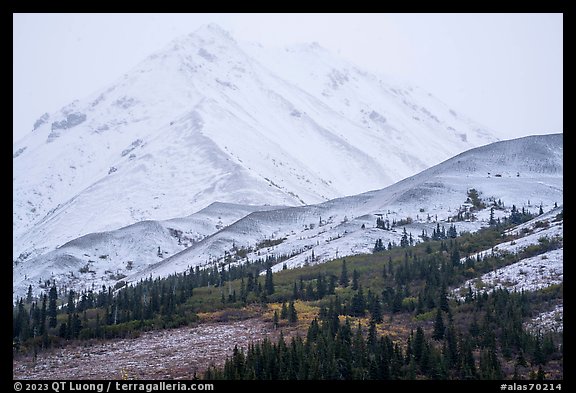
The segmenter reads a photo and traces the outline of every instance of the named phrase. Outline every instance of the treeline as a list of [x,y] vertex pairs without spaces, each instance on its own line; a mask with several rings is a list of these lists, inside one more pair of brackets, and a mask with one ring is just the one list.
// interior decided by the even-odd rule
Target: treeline
[[[133,285],[126,285],[115,292],[112,287],[102,286],[100,291],[83,291],[80,295],[72,290],[59,294],[56,285],[52,284],[48,295],[43,294],[41,299],[33,299],[31,286],[26,301],[21,297],[13,308],[13,350],[22,351],[44,349],[63,340],[124,337],[137,335],[142,330],[178,327],[197,321],[196,312],[186,303],[194,296],[194,289],[206,287],[222,289],[222,304],[239,302],[245,304],[250,301],[260,300],[273,291],[272,282],[262,283],[259,276],[262,269],[269,269],[276,261],[274,256],[241,265],[223,265],[219,268],[215,266],[206,269],[194,268],[181,274],[174,274],[164,278],[144,279]],[[237,301],[235,291],[224,297],[225,283],[239,279],[242,283]]]

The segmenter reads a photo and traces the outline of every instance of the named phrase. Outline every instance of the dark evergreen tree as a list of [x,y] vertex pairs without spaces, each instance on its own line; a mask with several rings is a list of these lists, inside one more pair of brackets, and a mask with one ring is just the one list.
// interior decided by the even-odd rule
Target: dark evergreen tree
[[51,328],[55,328],[57,324],[57,298],[58,300],[57,290],[55,285],[53,285],[49,292],[48,298],[49,302],[48,307],[48,326]]
[[328,295],[332,295],[335,294],[336,280],[336,276],[332,274],[329,277],[328,282],[327,293]]
[[256,288],[254,276],[255,275],[251,272],[250,271],[247,275],[247,279],[246,290],[248,292],[255,292]]
[[405,226],[403,229],[402,236],[400,242],[400,246],[403,248],[405,248],[409,246],[409,244],[408,235]]
[[29,285],[27,294],[26,298],[26,302],[27,304],[31,304],[33,299],[33,292],[32,285]]
[[266,269],[265,287],[266,295],[270,295],[274,293],[273,273],[272,272],[270,263]]
[[422,359],[422,355],[424,350],[425,340],[424,332],[422,328],[419,326],[417,328],[415,337],[413,343],[413,349],[412,351],[414,355],[414,357],[417,363],[420,363]]
[[42,335],[47,331],[46,327],[47,309],[47,298],[48,298],[46,294],[44,294],[42,298],[42,307],[40,313],[40,329],[39,334]]
[[457,232],[456,228],[454,224],[452,224],[449,228],[448,232],[447,233],[448,237],[455,239],[457,236]]
[[279,317],[278,312],[276,309],[274,312],[273,321],[273,325],[276,330],[279,326]]
[[359,274],[357,270],[355,269],[353,270],[352,285],[352,289],[354,290],[358,290],[359,284],[358,282],[359,278]]
[[449,311],[449,304],[447,291],[446,287],[443,283],[440,290],[439,306],[442,311],[447,312]]
[[366,303],[366,301],[363,292],[362,287],[359,287],[357,292],[356,292],[352,298],[351,305],[350,315],[360,317],[365,315]]
[[316,280],[316,295],[317,299],[321,299],[325,296],[327,291],[325,279],[324,281],[324,275],[323,275],[319,273]]
[[288,321],[293,324],[297,322],[298,318],[297,313],[295,306],[294,301],[290,301],[289,303],[288,310]]
[[72,290],[70,290],[68,296],[67,312],[70,313],[74,313],[75,311],[75,292]]
[[349,286],[348,285],[348,280],[349,280],[347,271],[346,262],[347,261],[343,260],[342,265],[341,273],[339,281],[339,285],[345,287]]
[[542,365],[539,365],[538,370],[536,377],[536,380],[538,380],[542,381],[546,379],[546,375],[542,367]]
[[435,321],[432,336],[435,340],[441,340],[444,338],[445,326],[443,321],[442,312],[440,308],[437,308],[436,318]]
[[380,299],[378,295],[376,293],[376,295],[372,297],[370,304],[370,313],[371,317],[370,321],[375,324],[383,322],[382,310],[381,309]]
[[382,239],[377,239],[375,243],[375,245],[373,251],[375,253],[385,251],[385,247],[383,244],[383,243]]
[[491,207],[490,210],[489,225],[492,226],[496,225],[496,220],[494,218],[494,207]]
[[59,337],[65,339],[69,338],[68,337],[67,335],[68,333],[68,327],[65,321],[60,325],[59,332]]

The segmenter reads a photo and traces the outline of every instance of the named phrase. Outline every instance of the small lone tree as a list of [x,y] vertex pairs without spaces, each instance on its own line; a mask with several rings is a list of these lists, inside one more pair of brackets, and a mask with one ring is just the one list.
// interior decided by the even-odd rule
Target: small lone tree
[[284,303],[283,301],[280,314],[280,318],[283,319],[287,319],[288,317],[288,309],[285,301]]
[[298,319],[297,312],[295,308],[294,301],[290,301],[289,303],[288,310],[288,319],[289,323],[296,323]]
[[275,309],[273,319],[273,323],[274,329],[277,329],[279,326],[279,320],[278,311],[276,310]]

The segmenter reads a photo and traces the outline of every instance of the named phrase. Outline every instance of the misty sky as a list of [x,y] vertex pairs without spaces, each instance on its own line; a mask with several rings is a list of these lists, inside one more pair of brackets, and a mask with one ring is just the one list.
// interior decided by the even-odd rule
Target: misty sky
[[84,97],[110,84],[151,53],[161,48],[176,37],[193,32],[203,24],[214,23],[231,32],[237,40],[253,41],[275,46],[314,41],[365,69],[389,75],[426,89],[456,110],[462,112],[506,138],[563,131],[563,14],[13,14],[13,137],[17,140],[32,130],[33,122],[45,112],[52,113],[75,99]]

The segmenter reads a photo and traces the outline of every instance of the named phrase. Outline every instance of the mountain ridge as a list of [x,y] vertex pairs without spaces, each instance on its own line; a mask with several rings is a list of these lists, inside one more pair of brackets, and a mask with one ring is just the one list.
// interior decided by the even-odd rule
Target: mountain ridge
[[192,214],[217,200],[229,203],[294,206],[311,204],[386,186],[466,149],[499,139],[489,131],[465,119],[420,89],[404,86],[393,86],[337,57],[315,44],[305,46],[299,51],[286,51],[281,59],[289,66],[273,65],[276,53],[238,42],[228,33],[214,25],[209,25],[189,35],[179,38],[146,58],[117,81],[84,99],[74,101],[57,112],[43,116],[34,124],[34,131],[14,144],[13,259],[23,261],[45,253],[82,235],[110,230],[144,220],[159,220]]
[[[46,254],[18,264],[14,269],[15,294],[24,292],[31,283],[49,279],[81,286],[91,282],[101,282],[111,285],[182,272],[194,266],[208,267],[222,264],[226,255],[232,256],[229,262],[235,263],[269,257],[292,256],[273,266],[274,271],[282,269],[284,263],[291,268],[353,254],[371,252],[377,239],[398,244],[401,236],[400,226],[389,231],[375,228],[376,218],[381,217],[389,222],[405,220],[402,227],[413,233],[416,241],[421,231],[431,232],[436,225],[449,226],[450,218],[466,210],[468,189],[475,188],[487,205],[501,199],[507,207],[495,211],[496,218],[509,214],[512,204],[535,211],[541,206],[546,211],[563,202],[563,134],[542,135],[498,142],[467,151],[386,188],[332,200],[320,204],[299,207],[243,206],[216,203],[192,216],[162,222],[159,229],[148,236],[130,234],[124,240],[108,244],[88,241],[85,247],[78,247],[74,241]],[[489,207],[475,213],[476,220],[452,221],[458,231],[475,231],[488,224]],[[63,263],[62,274],[51,275],[50,267]],[[117,233],[148,225],[144,222],[120,229]],[[266,239],[278,241],[275,246],[260,246]],[[125,251],[136,243],[138,250]],[[204,217],[191,224],[195,217]],[[246,251],[238,258],[242,248]],[[82,268],[87,273],[77,273]]]

